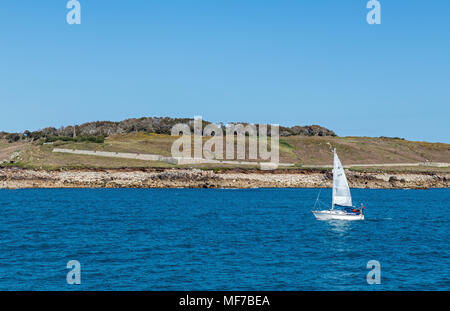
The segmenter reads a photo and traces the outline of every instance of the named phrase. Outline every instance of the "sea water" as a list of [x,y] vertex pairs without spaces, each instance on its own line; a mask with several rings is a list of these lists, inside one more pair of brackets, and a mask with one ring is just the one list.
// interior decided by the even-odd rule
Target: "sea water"
[[[318,189],[258,189],[240,190],[212,189],[33,189],[29,190],[0,190],[0,290],[9,290],[450,290],[450,254],[449,247],[450,189],[412,190],[352,190],[354,203],[364,202],[366,221],[316,221],[311,212]],[[68,285],[66,277],[71,270],[65,265],[73,259],[80,263],[81,285]],[[365,277],[372,270],[366,266],[371,259],[380,262],[380,284],[369,285]],[[331,189],[323,189],[321,200],[330,203]]]

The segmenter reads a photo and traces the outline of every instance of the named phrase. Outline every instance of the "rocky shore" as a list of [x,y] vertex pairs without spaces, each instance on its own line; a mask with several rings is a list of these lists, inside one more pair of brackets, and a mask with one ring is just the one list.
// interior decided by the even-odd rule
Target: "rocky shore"
[[[332,181],[332,175],[328,172],[305,170],[286,170],[268,171],[246,170],[225,170],[221,171],[190,169],[150,169],[80,170],[54,171],[24,169],[18,168],[1,168],[0,173],[0,189],[43,188],[260,188],[264,187],[285,188],[302,188],[331,187]],[[450,188],[450,173],[381,173],[348,171],[347,176],[349,180],[350,187],[355,188],[403,189],[408,188],[416,189],[439,188]]]

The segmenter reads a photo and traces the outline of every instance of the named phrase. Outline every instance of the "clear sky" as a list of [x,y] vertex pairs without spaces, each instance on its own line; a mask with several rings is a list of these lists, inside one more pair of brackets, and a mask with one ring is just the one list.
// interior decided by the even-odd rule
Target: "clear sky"
[[288,125],[320,124],[333,130],[340,136],[396,136],[414,140],[450,143],[450,0],[380,0],[382,7],[382,25],[368,25],[366,21],[366,0],[191,0],[79,0],[82,6],[82,25],[66,24],[66,0],[1,0],[0,7],[0,130],[13,131],[34,130],[48,126],[60,126],[99,120],[120,120],[132,117],[151,116],[190,117],[201,115],[207,120],[217,122],[242,121]]

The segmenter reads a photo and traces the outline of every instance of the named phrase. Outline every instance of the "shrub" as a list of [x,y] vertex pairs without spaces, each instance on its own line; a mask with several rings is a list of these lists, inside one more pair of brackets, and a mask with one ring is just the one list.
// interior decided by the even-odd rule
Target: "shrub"
[[76,137],[62,136],[48,136],[45,141],[46,143],[59,141],[70,142],[87,142],[100,143],[104,143],[105,136],[80,136]]
[[16,133],[11,133],[7,135],[6,134],[6,139],[7,139],[9,143],[11,143],[19,141],[21,139],[21,135],[20,135]]

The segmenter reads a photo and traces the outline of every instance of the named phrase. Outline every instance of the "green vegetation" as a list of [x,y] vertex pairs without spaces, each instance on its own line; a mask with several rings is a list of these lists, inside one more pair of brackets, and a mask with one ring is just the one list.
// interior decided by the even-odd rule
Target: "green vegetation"
[[[4,161],[3,166],[12,166],[41,169],[96,168],[142,168],[157,167],[162,168],[175,167],[171,164],[159,162],[58,153],[51,152],[55,148],[148,154],[156,154],[170,157],[172,144],[178,137],[163,134],[135,132],[114,135],[93,137],[79,136],[73,138],[69,136],[56,136],[51,135],[44,139],[32,141],[21,139],[9,144],[7,133],[0,140],[0,162]],[[442,162],[450,163],[450,144],[414,142],[401,139],[360,137],[304,136],[289,136],[280,138],[280,163],[293,163],[294,167],[286,167],[285,170],[300,169],[304,170],[310,167],[315,170],[332,164],[332,148],[336,148],[344,165],[398,163]],[[441,172],[450,170],[449,168],[443,168],[423,166],[400,167],[355,167],[351,170],[368,171],[374,170],[381,171],[403,171],[408,172],[417,171],[430,172],[437,171]],[[183,168],[189,167],[219,170],[237,168],[239,165],[227,164],[199,164],[197,165],[180,165],[176,167]],[[247,158],[248,162],[248,148],[249,137],[246,141]],[[11,158],[17,152],[19,156]],[[251,166],[240,166],[247,169]],[[210,138],[204,138],[205,142]]]
[[23,136],[19,134],[15,133],[10,133],[5,136],[8,142],[11,143],[16,142],[22,139]]
[[46,143],[59,141],[70,142],[87,142],[100,143],[104,143],[106,137],[102,136],[82,136],[78,137],[58,136],[47,136],[45,140]]
[[289,144],[286,140],[282,139],[279,140],[280,147],[284,146],[285,147],[289,148],[290,149],[295,149],[294,147]]

